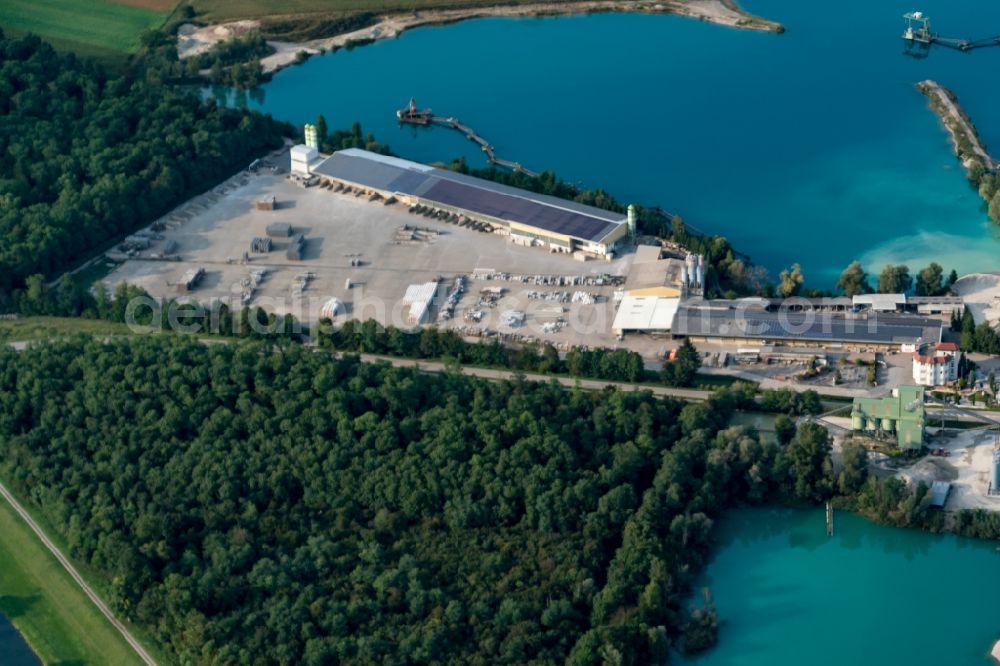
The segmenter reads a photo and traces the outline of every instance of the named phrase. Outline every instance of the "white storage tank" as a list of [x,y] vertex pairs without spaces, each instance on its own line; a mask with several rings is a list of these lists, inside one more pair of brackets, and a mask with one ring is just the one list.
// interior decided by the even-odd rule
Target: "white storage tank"
[[301,175],[310,175],[310,164],[319,158],[318,150],[312,147],[300,144],[292,147],[290,152],[291,160],[291,172]]

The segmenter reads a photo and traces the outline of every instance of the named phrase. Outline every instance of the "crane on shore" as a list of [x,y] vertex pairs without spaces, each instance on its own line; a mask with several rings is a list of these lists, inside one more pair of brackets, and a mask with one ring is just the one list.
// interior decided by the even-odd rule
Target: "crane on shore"
[[936,44],[959,51],[966,52],[982,48],[994,46],[1000,46],[1000,35],[974,40],[943,37],[936,33],[932,32],[930,18],[922,12],[916,11],[904,14],[905,27],[902,37],[909,47],[924,50],[928,49],[932,44]]

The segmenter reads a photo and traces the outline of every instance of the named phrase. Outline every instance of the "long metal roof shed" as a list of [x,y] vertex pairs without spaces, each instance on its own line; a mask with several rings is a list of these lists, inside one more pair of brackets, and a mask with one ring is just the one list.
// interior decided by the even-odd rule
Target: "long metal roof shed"
[[550,196],[538,194],[465,175],[359,149],[346,149],[337,152],[320,164],[312,168],[312,173],[376,190],[416,197],[505,221],[523,224],[552,233],[592,242],[599,242],[628,221],[625,215]]
[[682,306],[678,311],[673,328],[674,335],[701,337],[742,338],[777,340],[797,340],[878,344],[896,344],[921,342],[940,343],[943,324],[940,320],[908,315],[894,315],[882,314],[856,319],[828,313],[771,312],[748,308],[725,308],[706,303],[706,307]]
[[858,307],[867,306],[874,310],[891,312],[901,309],[906,303],[907,299],[904,294],[860,294],[853,296],[852,301],[853,305]]

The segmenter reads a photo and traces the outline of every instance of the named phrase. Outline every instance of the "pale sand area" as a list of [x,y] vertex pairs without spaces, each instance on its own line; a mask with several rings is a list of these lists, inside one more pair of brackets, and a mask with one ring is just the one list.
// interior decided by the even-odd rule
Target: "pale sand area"
[[924,481],[929,484],[934,481],[947,481],[953,484],[944,509],[951,511],[966,509],[983,509],[991,511],[1000,511],[1000,496],[990,496],[986,494],[990,484],[993,454],[997,439],[994,433],[982,430],[962,432],[950,432],[948,436],[938,435],[931,439],[929,446],[942,448],[950,452],[949,457],[936,457],[928,455],[909,467],[898,471],[897,476],[908,481]]
[[994,326],[1000,319],[1000,273],[973,273],[960,278],[952,288],[955,293],[963,297],[966,305],[972,314],[977,324],[984,322],[988,322]]
[[[594,0],[578,2],[558,2],[474,8],[418,11],[408,14],[385,15],[377,24],[362,29],[327,38],[295,43],[273,41],[269,42],[276,52],[260,61],[265,72],[272,72],[295,63],[298,54],[303,51],[311,55],[335,50],[351,44],[396,37],[407,29],[425,25],[447,24],[473,18],[546,16],[606,12],[634,12],[681,15],[730,27],[777,32],[784,31],[780,24],[757,17],[743,11],[731,0],[666,0],[654,3],[631,0]],[[202,27],[187,23],[179,28],[177,46],[179,58],[183,59],[205,52],[217,43],[242,36],[260,27],[259,20],[243,20]]]

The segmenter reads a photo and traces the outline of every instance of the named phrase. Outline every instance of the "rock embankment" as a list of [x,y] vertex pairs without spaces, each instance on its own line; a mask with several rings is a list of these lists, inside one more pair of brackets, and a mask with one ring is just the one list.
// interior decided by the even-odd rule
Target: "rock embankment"
[[926,80],[917,84],[918,89],[929,99],[931,107],[941,119],[952,138],[956,154],[971,175],[977,165],[986,171],[995,172],[1000,167],[1000,163],[989,154],[972,121],[958,103],[956,94],[934,81]]

